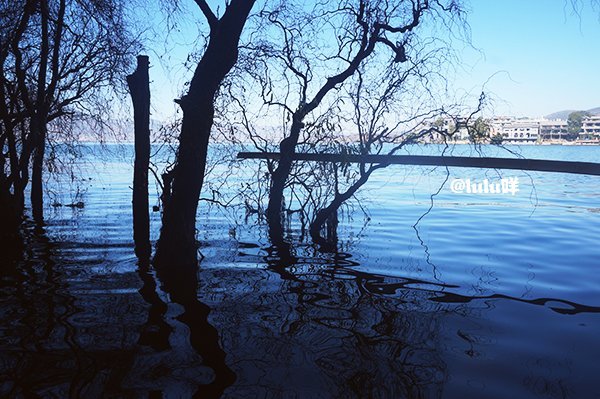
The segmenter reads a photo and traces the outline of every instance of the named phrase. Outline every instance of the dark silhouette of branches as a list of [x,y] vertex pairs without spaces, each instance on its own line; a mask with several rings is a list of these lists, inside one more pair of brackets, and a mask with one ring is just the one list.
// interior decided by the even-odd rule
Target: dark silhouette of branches
[[210,28],[208,44],[196,67],[186,95],[175,101],[181,106],[183,114],[179,144],[174,168],[164,178],[162,229],[155,258],[156,265],[178,259],[180,264],[194,267],[197,259],[195,233],[196,212],[205,174],[209,140],[215,114],[214,103],[218,91],[225,77],[237,61],[239,39],[255,1],[234,0],[228,3],[222,16],[218,20],[205,1],[197,1],[198,6],[208,21]]
[[94,113],[97,103],[108,100],[111,88],[119,87],[131,57],[137,46],[135,37],[130,34],[124,3],[117,0],[97,2],[54,0],[26,0],[14,2],[1,2],[2,21],[0,28],[0,145],[10,162],[2,165],[1,183],[2,209],[11,214],[17,227],[23,217],[25,189],[31,177],[31,201],[33,218],[41,224],[43,220],[43,176],[46,146],[49,140],[68,142],[74,139],[58,131],[49,132],[49,125],[60,119],[75,120]]
[[[265,8],[256,16],[261,20],[242,48],[241,59],[236,70],[236,78],[244,81],[244,85],[232,83],[229,93],[238,112],[239,129],[259,151],[278,151],[281,155],[278,161],[268,160],[266,164],[270,178],[268,204],[265,210],[271,241],[285,254],[284,226],[289,215],[298,214],[305,222],[312,221],[311,234],[316,239],[325,221],[366,182],[371,174],[385,165],[362,165],[360,171],[341,165],[306,164],[292,161],[296,152],[301,152],[395,153],[404,146],[439,132],[424,124],[437,116],[448,116],[451,112],[440,107],[441,100],[425,103],[434,97],[433,82],[443,77],[444,65],[451,62],[450,57],[436,41],[418,29],[424,21],[436,21],[447,27],[454,25],[465,27],[463,12],[458,2],[423,1],[405,2],[374,1],[341,1],[337,2],[320,2],[309,6],[292,2],[281,2]],[[392,104],[403,99],[409,106],[411,101],[419,105],[408,110]],[[265,121],[281,121],[278,127],[266,125]],[[422,99],[412,92],[418,86]],[[252,101],[257,97],[262,100],[261,106]]]

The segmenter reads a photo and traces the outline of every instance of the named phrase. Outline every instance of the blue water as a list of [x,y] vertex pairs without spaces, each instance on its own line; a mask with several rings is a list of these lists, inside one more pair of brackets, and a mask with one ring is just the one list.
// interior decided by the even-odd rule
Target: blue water
[[[44,238],[32,238],[29,257],[1,280],[0,391],[1,395],[32,392],[45,397],[62,397],[69,393],[101,398],[100,392],[141,397],[160,392],[166,397],[190,397],[218,375],[203,357],[202,346],[218,345],[226,355],[225,364],[235,375],[235,382],[224,390],[223,397],[308,398],[372,397],[377,398],[599,398],[598,372],[600,313],[600,177],[536,172],[396,166],[377,172],[357,197],[366,214],[355,204],[355,213],[341,215],[339,254],[322,254],[306,243],[296,244],[298,263],[281,268],[267,256],[269,245],[264,228],[253,217],[245,220],[239,208],[225,210],[202,201],[197,220],[203,258],[198,274],[197,301],[211,310],[206,321],[182,322],[183,307],[165,289],[152,271],[139,269],[133,250],[130,208],[132,164],[130,147],[110,146],[110,152],[89,153],[77,163],[78,178],[49,182],[56,192],[79,189],[82,194],[50,194],[47,203],[83,200],[85,208],[48,207]],[[600,147],[524,146],[509,149],[530,158],[600,162]],[[515,195],[452,193],[450,183],[457,178],[499,182],[501,178],[518,177],[519,190]],[[218,342],[195,341],[211,325],[218,333]],[[456,146],[453,155],[476,155],[472,147]],[[152,213],[152,239],[158,238],[159,213]],[[410,148],[412,154],[438,152],[439,147]],[[486,155],[509,156],[504,150],[483,147]],[[157,201],[154,189],[150,205]]]

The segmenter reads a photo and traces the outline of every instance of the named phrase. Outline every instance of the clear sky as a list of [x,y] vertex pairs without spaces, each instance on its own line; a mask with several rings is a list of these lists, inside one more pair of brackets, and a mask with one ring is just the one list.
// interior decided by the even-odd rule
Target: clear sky
[[[485,90],[493,95],[493,114],[498,115],[508,115],[537,117],[565,109],[587,109],[600,106],[600,9],[591,7],[589,3],[595,0],[580,0],[579,16],[573,12],[572,0],[465,0],[470,10],[467,19],[470,23],[473,49],[467,46],[458,53],[462,66],[454,80],[454,88],[472,93],[475,97],[485,84]],[[152,71],[154,118],[165,119],[177,109],[172,100],[181,92],[184,83],[190,76],[181,65],[189,51],[194,49],[194,39],[203,26],[196,24],[203,20],[192,1],[188,0],[192,5],[189,9],[196,16],[182,26],[169,50],[160,54],[150,54],[154,67]],[[156,59],[159,55],[163,57],[163,65]],[[165,71],[164,65],[169,65],[170,72]],[[222,2],[210,1],[212,5]]]
[[494,93],[496,99],[494,108],[495,114],[523,116],[541,116],[564,109],[587,109],[600,106],[600,10],[591,8],[589,0],[580,0],[580,14],[575,16],[570,0],[471,0],[471,11],[468,17],[472,32],[472,43],[481,53],[467,50],[463,52],[464,70],[455,85],[468,89],[481,87],[481,83],[492,77],[486,88]]

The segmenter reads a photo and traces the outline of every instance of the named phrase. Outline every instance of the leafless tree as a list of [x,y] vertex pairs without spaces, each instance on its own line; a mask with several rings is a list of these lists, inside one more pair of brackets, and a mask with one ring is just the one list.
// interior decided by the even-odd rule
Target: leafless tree
[[[1,180],[3,209],[8,212],[18,226],[24,211],[24,192],[31,176],[31,198],[33,218],[41,223],[43,219],[43,173],[49,124],[61,118],[94,114],[94,107],[99,101],[108,99],[109,88],[118,87],[136,48],[136,39],[129,32],[124,2],[116,0],[97,1],[35,0],[3,1],[0,5],[2,20],[0,28],[0,143],[9,164],[3,164]],[[58,141],[69,141],[69,137],[61,136]]]
[[[432,95],[433,83],[436,79],[436,67],[444,58],[438,52],[434,52],[430,57],[421,57],[412,65],[399,67],[393,63],[390,67],[395,70],[385,74],[390,79],[371,79],[367,81],[363,76],[363,71],[359,71],[356,76],[356,83],[349,95],[349,100],[355,108],[351,126],[355,132],[346,143],[337,139],[331,150],[344,154],[371,155],[395,155],[409,145],[427,142],[447,143],[452,141],[459,131],[472,125],[476,114],[480,112],[484,103],[485,95],[480,96],[478,104],[469,111],[465,111],[466,105],[456,104],[436,105],[436,100]],[[313,241],[327,248],[337,245],[336,229],[337,225],[337,212],[369,179],[372,174],[378,170],[388,167],[387,163],[370,164],[362,163],[352,165],[347,163],[340,166],[332,164],[326,172],[334,181],[331,192],[325,198],[326,203],[315,210],[310,225],[309,231]],[[455,122],[450,129],[435,124],[437,119],[454,120],[463,112],[467,112],[468,116],[460,119],[460,123]],[[323,177],[319,176],[316,181],[322,181]],[[323,237],[324,227],[327,234]],[[444,76],[438,76],[442,82]]]
[[204,0],[195,0],[205,18],[210,30],[208,44],[194,72],[187,94],[177,101],[183,112],[179,146],[174,167],[165,177],[163,203],[164,207],[162,221],[162,226],[155,257],[155,264],[159,265],[179,259],[184,265],[196,265],[196,213],[200,194],[204,179],[209,140],[214,117],[214,105],[215,97],[226,75],[236,63],[238,56],[238,47],[241,34],[255,1],[251,0],[234,0],[227,2],[222,16],[218,17]]
[[[344,97],[366,63],[372,62],[377,73],[368,78],[377,80],[369,83],[370,87],[378,82],[395,81],[396,88],[402,86],[402,71],[410,71],[412,66],[419,65],[417,40],[420,26],[427,25],[430,30],[455,24],[463,26],[463,12],[457,1],[437,1],[419,0],[410,2],[398,1],[354,1],[320,2],[309,5],[288,1],[275,4],[259,13],[263,21],[244,48],[244,57],[239,66],[246,74],[245,85],[236,93],[241,109],[251,97],[261,98],[264,106],[243,112],[241,125],[257,148],[261,150],[271,149],[273,138],[265,135],[264,121],[280,121],[285,134],[278,141],[279,161],[268,163],[270,178],[269,197],[266,212],[271,240],[276,246],[284,247],[284,214],[296,211],[285,204],[286,191],[300,202],[315,202],[314,191],[302,197],[295,189],[305,186],[309,173],[292,160],[299,149],[305,150],[325,151],[329,142],[344,141],[344,130],[353,124],[351,106]],[[394,135],[399,136],[398,130],[391,129],[384,134],[372,133],[383,143]],[[249,111],[260,115],[264,126],[256,128],[247,116]],[[405,125],[427,115],[418,113],[405,119]],[[334,185],[320,186],[327,197],[327,190],[335,190]],[[368,179],[370,173],[365,169],[363,179]],[[365,141],[362,146],[372,146]],[[322,207],[315,203],[315,208]]]

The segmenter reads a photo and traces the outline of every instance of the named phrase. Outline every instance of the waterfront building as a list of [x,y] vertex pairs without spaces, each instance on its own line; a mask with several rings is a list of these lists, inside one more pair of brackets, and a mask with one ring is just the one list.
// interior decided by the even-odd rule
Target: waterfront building
[[541,120],[540,123],[540,136],[543,141],[558,140],[562,140],[568,138],[568,125],[566,120]]
[[520,119],[498,118],[494,118],[492,121],[492,136],[497,134],[501,135],[504,143],[511,143],[515,144],[524,143],[533,143],[537,142],[540,136],[540,121],[531,119]]
[[582,124],[582,128],[579,136],[585,139],[600,138],[600,115],[593,115],[583,119]]

